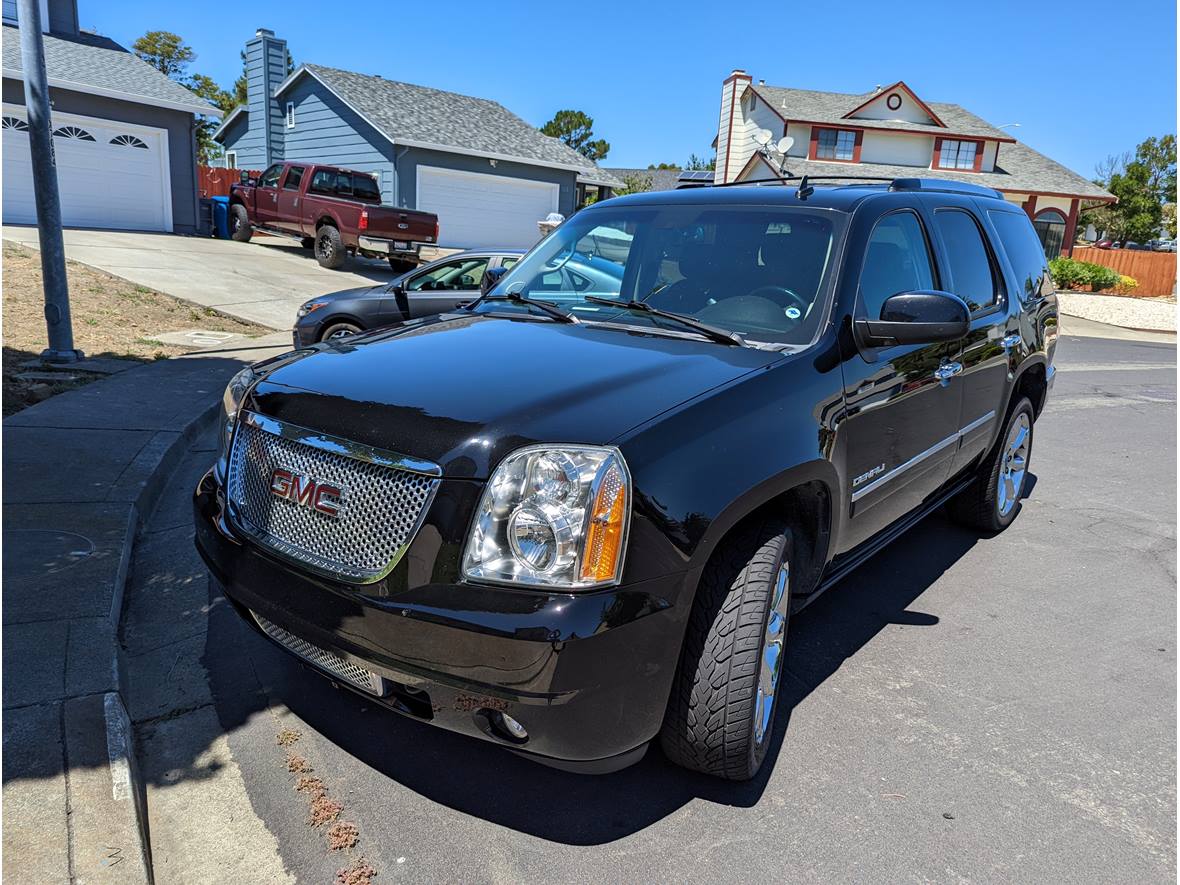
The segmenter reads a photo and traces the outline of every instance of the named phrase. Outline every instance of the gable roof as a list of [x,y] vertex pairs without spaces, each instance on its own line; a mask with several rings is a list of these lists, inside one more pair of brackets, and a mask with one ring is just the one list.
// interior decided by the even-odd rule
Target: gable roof
[[909,86],[900,80],[891,85],[874,91],[870,97],[845,114],[844,117],[851,119],[854,115],[874,102],[883,98],[896,89],[901,89],[929,116],[936,125],[945,128],[945,124],[931,108],[911,90]]
[[304,64],[276,89],[276,97],[303,75],[312,76],[330,90],[383,135],[393,143],[578,171],[580,181],[617,187],[622,183],[602,171],[595,163],[555,138],[547,136],[494,101],[314,64]]
[[[47,76],[50,87],[75,91],[192,113],[218,117],[222,115],[218,108],[169,78],[135,55],[108,38],[92,34],[65,35],[45,33],[43,37]],[[23,77],[19,33],[17,26],[5,24],[2,28],[2,60],[3,76],[18,79]]]
[[908,131],[951,137],[955,135],[996,140],[1003,142],[1016,142],[1013,137],[956,104],[929,102],[922,103],[943,126],[896,120],[873,120],[860,118],[850,122],[846,115],[859,109],[881,93],[876,91],[860,94],[826,92],[760,85],[752,85],[746,88],[751,89],[779,116],[785,120],[847,127],[854,124],[857,128]]

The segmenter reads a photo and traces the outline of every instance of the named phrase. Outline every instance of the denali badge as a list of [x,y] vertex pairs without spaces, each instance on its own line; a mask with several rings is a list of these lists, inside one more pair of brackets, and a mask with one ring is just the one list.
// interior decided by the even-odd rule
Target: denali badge
[[308,476],[297,474],[283,468],[275,468],[272,472],[270,480],[270,490],[273,495],[313,509],[330,517],[338,517],[342,504],[343,490],[331,484],[319,482]]
[[855,488],[870,479],[884,472],[885,468],[885,464],[881,464],[852,479],[852,487]]

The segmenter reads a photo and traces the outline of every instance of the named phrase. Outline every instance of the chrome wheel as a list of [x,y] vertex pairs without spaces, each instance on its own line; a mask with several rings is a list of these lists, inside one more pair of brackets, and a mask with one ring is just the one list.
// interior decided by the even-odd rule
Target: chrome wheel
[[319,239],[319,246],[320,256],[326,260],[330,260],[334,252],[334,247],[331,238],[326,235],[321,235]]
[[327,336],[326,340],[333,340],[348,337],[356,334],[356,330],[349,328],[341,328],[334,331]]
[[769,613],[764,633],[755,710],[754,740],[756,744],[761,744],[770,730],[777,685],[781,672],[790,598],[789,589],[789,563],[783,562],[779,567],[772,593]]
[[1004,451],[998,479],[997,504],[1001,518],[1007,516],[1019,500],[1027,468],[1031,430],[1030,418],[1026,412],[1021,412],[1010,429]]

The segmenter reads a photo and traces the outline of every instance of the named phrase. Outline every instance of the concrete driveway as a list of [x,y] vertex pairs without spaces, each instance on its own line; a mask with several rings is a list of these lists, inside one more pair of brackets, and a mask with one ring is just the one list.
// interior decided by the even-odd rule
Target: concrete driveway
[[[395,276],[386,262],[351,258],[339,271],[320,268],[310,250],[303,250],[296,241],[280,237],[256,236],[250,243],[158,233],[73,229],[65,231],[66,257],[166,294],[279,330],[291,329],[297,308],[310,297],[338,290],[387,282]],[[36,227],[3,225],[2,238],[33,248],[39,248]]]

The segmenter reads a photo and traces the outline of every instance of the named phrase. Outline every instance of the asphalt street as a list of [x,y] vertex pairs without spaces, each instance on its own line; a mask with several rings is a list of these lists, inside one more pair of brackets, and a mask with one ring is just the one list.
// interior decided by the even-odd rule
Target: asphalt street
[[[185,826],[215,826],[226,845],[261,821],[288,872],[300,883],[331,883],[340,867],[362,858],[378,873],[375,882],[912,881],[1174,882],[1176,866],[1176,378],[1174,345],[1063,336],[1056,390],[1035,430],[1031,488],[1015,525],[997,537],[980,537],[934,515],[792,621],[778,735],[762,777],[749,784],[726,784],[674,768],[654,749],[639,766],[602,778],[560,773],[383,710],[331,686],[245,627],[214,592],[203,656],[219,726],[251,813],[205,825],[197,808]],[[344,852],[330,852],[286,759],[298,754],[360,833],[356,846]],[[177,558],[190,540],[177,532]],[[181,761],[172,782],[191,775]]]

